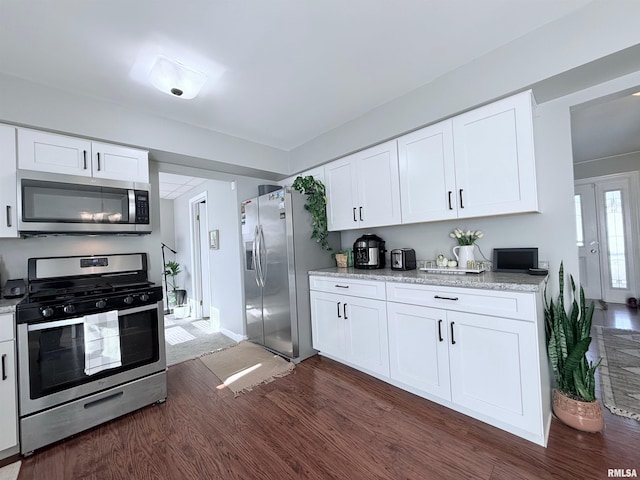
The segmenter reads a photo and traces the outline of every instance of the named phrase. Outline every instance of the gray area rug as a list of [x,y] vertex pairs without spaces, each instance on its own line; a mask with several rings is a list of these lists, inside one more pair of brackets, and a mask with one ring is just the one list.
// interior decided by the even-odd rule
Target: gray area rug
[[195,320],[191,318],[181,319],[177,319],[172,316],[167,316],[165,319],[165,341],[167,360],[168,366],[183,362],[192,359],[197,358],[203,355],[236,345],[235,341],[216,330],[215,325],[212,327],[208,319],[203,319]]
[[595,328],[599,352],[603,359],[599,371],[604,405],[614,414],[640,421],[640,332],[634,331],[600,327]]

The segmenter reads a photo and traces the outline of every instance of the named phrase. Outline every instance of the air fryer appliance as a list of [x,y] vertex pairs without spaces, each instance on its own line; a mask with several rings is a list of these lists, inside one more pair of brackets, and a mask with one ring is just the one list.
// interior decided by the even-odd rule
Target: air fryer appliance
[[385,267],[385,242],[381,238],[374,234],[365,234],[357,239],[353,245],[354,263],[354,268],[365,269],[379,269]]
[[403,248],[399,249],[395,249],[391,250],[391,270],[412,270],[416,269],[416,259],[415,250],[411,248]]

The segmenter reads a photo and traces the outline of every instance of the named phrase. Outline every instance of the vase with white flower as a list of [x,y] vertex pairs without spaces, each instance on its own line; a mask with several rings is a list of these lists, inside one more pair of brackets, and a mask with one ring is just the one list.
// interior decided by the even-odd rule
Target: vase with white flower
[[484,236],[483,232],[479,230],[467,230],[465,231],[457,227],[449,236],[457,240],[458,245],[453,248],[453,253],[458,263],[459,268],[475,268],[474,244],[476,240]]

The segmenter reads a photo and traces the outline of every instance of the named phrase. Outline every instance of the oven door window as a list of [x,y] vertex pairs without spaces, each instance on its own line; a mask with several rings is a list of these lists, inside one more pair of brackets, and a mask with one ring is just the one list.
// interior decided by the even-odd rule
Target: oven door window
[[158,314],[155,305],[152,309],[131,313],[119,312],[120,345],[122,366],[90,375],[85,375],[85,358],[83,317],[66,321],[52,322],[48,324],[36,324],[28,329],[30,398],[35,399],[110,376],[114,374],[159,361]]
[[80,185],[30,180],[22,180],[22,206],[24,222],[83,223],[129,223],[129,190],[86,185]]

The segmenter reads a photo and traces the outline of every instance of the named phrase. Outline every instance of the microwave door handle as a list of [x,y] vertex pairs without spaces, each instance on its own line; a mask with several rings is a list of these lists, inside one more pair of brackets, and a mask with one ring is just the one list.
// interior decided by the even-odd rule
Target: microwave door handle
[[128,200],[129,218],[128,223],[135,223],[136,219],[136,203],[135,190],[131,189],[129,190],[128,191]]

